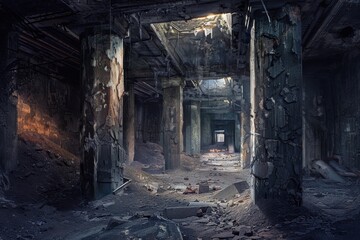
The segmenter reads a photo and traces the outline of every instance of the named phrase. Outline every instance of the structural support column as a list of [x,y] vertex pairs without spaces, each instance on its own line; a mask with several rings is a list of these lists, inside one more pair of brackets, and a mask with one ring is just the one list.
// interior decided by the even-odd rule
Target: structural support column
[[[16,83],[16,63],[18,39],[18,34],[13,30],[11,25],[3,24],[0,28],[0,102],[0,169],[7,171],[8,170],[14,169],[17,164],[17,106]],[[5,19],[0,18],[3,23],[9,20],[5,18]]]
[[123,147],[123,101],[124,85],[123,62],[123,39],[117,36],[108,33],[110,31],[97,31],[82,35],[81,44],[82,64],[83,104],[83,112],[81,140],[82,151],[81,170],[81,185],[83,193],[90,198],[98,198],[110,193],[117,187],[123,183],[123,172],[122,165],[126,160],[126,153]]
[[250,111],[247,111],[246,106],[244,106],[242,111],[240,114],[240,125],[241,131],[240,129],[241,137],[241,167],[242,169],[249,168],[250,166],[251,159],[250,148]]
[[207,113],[202,112],[201,115],[201,146],[203,147],[211,145],[212,141],[211,142],[212,137],[211,124],[211,115]]
[[200,108],[201,106],[199,101],[191,101],[185,104],[185,117],[184,115],[185,120],[184,125],[185,123],[185,152],[189,154],[200,154],[201,144],[201,131],[200,120],[201,122],[200,115]]
[[300,205],[302,201],[301,175],[302,159],[302,114],[301,110],[302,98],[301,37],[301,16],[299,7],[287,5],[277,12],[270,13],[271,24],[265,14],[261,13],[255,17],[255,50],[250,52],[255,55],[255,77],[255,103],[255,148],[255,158],[252,164],[252,191],[255,202],[261,199],[278,199],[283,200],[291,204]]
[[126,139],[126,148],[128,155],[128,163],[134,162],[135,146],[135,102],[134,89],[134,85],[132,82],[127,84],[128,88],[127,90],[128,94],[126,104],[126,121],[125,125]]
[[183,92],[182,79],[178,78],[174,78],[170,79],[163,79],[163,127],[164,125],[163,134],[163,149],[165,160],[165,169],[167,170],[176,169],[180,167],[180,154],[182,150],[182,146],[183,138],[182,134],[183,116],[183,109],[182,105],[183,97]]
[[250,125],[251,123],[250,118],[251,114],[250,109],[250,83],[249,79],[244,78],[243,81],[243,97],[241,105],[240,120],[240,134],[241,148],[240,152],[241,156],[241,166],[244,170],[244,168],[248,168],[250,167],[251,157],[250,149],[251,145],[250,144],[251,134]]

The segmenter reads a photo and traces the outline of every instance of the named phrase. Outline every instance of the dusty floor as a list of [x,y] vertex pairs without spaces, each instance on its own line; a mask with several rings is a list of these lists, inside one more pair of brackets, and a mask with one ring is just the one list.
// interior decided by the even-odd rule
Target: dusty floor
[[[131,236],[149,236],[141,239],[181,239],[177,232],[177,225],[181,231],[184,239],[358,239],[360,232],[357,226],[360,222],[360,187],[356,180],[349,180],[344,184],[336,184],[313,178],[304,178],[304,203],[302,208],[290,208],[275,202],[259,203],[257,207],[252,202],[247,184],[242,184],[235,195],[233,191],[226,188],[236,182],[249,182],[250,176],[249,170],[241,170],[238,164],[239,155],[220,152],[205,153],[200,157],[182,155],[182,169],[172,172],[163,172],[162,168],[161,149],[147,143],[142,147],[154,149],[154,164],[147,159],[133,164],[125,169],[126,175],[134,181],[120,195],[110,195],[100,200],[88,203],[80,200],[78,158],[71,154],[36,136],[24,136],[19,142],[19,150],[20,168],[9,175],[10,188],[0,195],[0,240],[15,239],[137,239]],[[163,215],[170,217],[169,212],[174,207],[185,207],[174,214],[178,216],[189,213],[190,217],[169,220],[150,216]],[[195,207],[203,209],[192,214],[190,209]],[[199,195],[199,184],[207,190]]]

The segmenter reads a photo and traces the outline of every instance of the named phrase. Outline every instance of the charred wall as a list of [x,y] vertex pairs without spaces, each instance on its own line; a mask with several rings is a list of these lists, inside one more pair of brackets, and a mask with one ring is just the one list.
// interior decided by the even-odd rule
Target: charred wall
[[333,96],[332,104],[335,108],[334,111],[333,136],[334,134],[333,143],[333,147],[330,143],[329,145],[333,148],[334,154],[339,156],[341,160],[346,166],[360,169],[360,104],[359,106],[360,98],[360,50],[350,51],[341,56],[336,64],[333,82],[333,88],[328,89],[328,95]]
[[79,150],[79,129],[80,99],[80,88],[73,84],[77,82],[79,76],[76,72],[62,76],[67,82],[54,78],[50,75],[37,72],[35,68],[27,68],[19,71],[17,84],[18,88],[18,134],[31,133],[41,134],[70,152],[77,154]]
[[160,144],[161,139],[161,135],[162,103],[160,102],[146,102],[136,101],[136,111],[135,115],[136,133],[136,141],[151,142]]
[[360,91],[360,58],[359,51],[350,51],[336,56],[336,57],[305,62],[304,66],[305,100],[305,116],[306,122],[305,129],[306,133],[305,144],[305,165],[309,166],[313,160],[317,159],[338,158],[345,166],[353,168],[360,168],[360,107],[358,103],[360,100],[359,89]]
[[333,59],[326,62],[325,62],[318,59],[310,61],[304,61],[304,81],[304,143],[305,155],[303,165],[307,170],[311,165],[312,161],[327,158],[328,155],[327,150],[327,139],[326,135],[330,133],[331,128],[327,129],[328,122],[332,108],[325,110],[326,106],[331,101],[331,97],[327,94],[329,91],[325,89],[331,87],[334,81],[332,78],[331,68],[332,70]]

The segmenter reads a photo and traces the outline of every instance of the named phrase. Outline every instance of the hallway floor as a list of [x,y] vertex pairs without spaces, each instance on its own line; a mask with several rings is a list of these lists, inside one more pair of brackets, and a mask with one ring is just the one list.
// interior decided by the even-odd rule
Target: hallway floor
[[[38,145],[27,139],[19,144],[25,156],[32,156],[31,170],[32,174],[28,175],[27,171],[15,172],[10,179],[17,184],[22,181],[32,181],[32,186],[26,190],[33,193],[34,199],[24,199],[10,189],[0,200],[0,239],[112,239],[116,236],[122,239],[153,239],[181,239],[178,230],[182,233],[184,239],[335,239],[357,239],[359,232],[357,226],[360,220],[360,201],[359,197],[360,187],[355,181],[349,180],[344,184],[336,184],[313,178],[304,178],[304,203],[302,208],[286,207],[278,202],[259,203],[257,207],[251,200],[249,186],[250,173],[248,169],[241,170],[238,163],[239,155],[220,152],[205,153],[200,157],[182,156],[182,169],[171,172],[150,174],[140,169],[143,165],[139,163],[125,169],[126,176],[132,179],[132,183],[119,195],[109,195],[100,200],[87,203],[79,200],[80,193],[75,185],[73,191],[63,192],[59,187],[55,192],[61,195],[57,195],[52,191],[38,191],[45,182],[38,179],[45,167],[49,174],[55,167],[59,175],[74,171],[75,176],[77,170],[70,165],[52,164],[43,164],[55,160]],[[66,162],[69,155],[63,156],[51,146],[47,146],[48,152],[53,152]],[[53,200],[60,197],[70,203],[61,207]],[[47,181],[48,188],[56,182]],[[203,193],[199,193],[200,188]]]

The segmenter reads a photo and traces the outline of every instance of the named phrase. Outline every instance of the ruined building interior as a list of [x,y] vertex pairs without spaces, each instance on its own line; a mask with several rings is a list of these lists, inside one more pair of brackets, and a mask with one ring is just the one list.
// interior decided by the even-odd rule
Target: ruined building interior
[[242,239],[360,239],[360,201],[360,0],[64,0],[0,0],[0,240],[17,239],[75,240],[110,239],[171,239],[175,240]]

